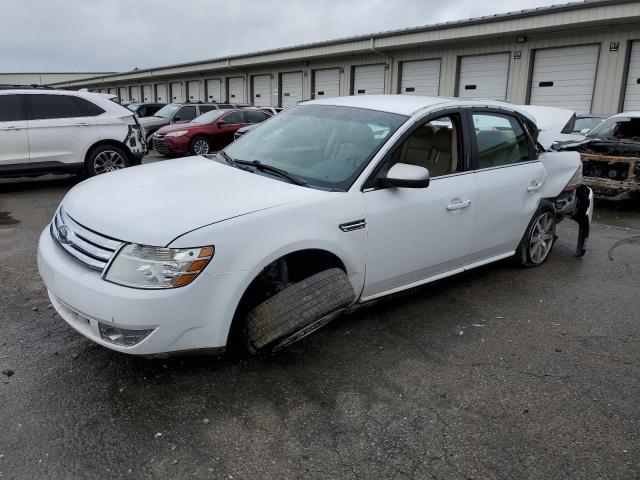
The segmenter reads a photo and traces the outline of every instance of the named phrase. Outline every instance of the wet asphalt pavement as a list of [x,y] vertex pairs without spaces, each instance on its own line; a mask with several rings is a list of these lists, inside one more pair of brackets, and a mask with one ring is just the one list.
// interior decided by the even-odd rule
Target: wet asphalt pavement
[[573,258],[576,229],[569,221],[559,225],[560,238],[546,266],[517,270],[507,260],[431,285],[342,318],[285,351],[264,358],[238,354],[221,358],[203,356],[148,360],[117,354],[89,342],[66,325],[51,308],[34,261],[38,236],[75,178],[55,178],[24,182],[0,181],[0,371],[0,479],[81,478],[361,479],[388,478],[481,479],[640,478],[640,207],[599,206],[587,257]]

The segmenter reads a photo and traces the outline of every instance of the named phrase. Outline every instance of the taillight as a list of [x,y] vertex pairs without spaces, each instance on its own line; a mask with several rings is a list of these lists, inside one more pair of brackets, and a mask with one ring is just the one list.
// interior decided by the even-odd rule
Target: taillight
[[576,171],[562,191],[567,192],[575,190],[582,182],[583,177],[582,172],[582,164],[581,162]]

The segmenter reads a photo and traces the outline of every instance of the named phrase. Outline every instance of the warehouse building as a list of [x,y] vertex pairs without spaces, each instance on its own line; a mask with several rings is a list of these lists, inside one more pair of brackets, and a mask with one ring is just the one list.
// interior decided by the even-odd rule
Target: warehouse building
[[444,96],[506,100],[513,103],[555,106],[569,108],[581,113],[593,112],[606,114],[640,109],[640,1],[616,0],[595,0],[534,9],[460,21],[386,32],[272,50],[56,83],[57,87],[77,89],[82,88],[118,95],[122,101],[153,101],[166,102],[209,101],[253,104],[257,106],[288,106],[302,100],[347,95],[390,94]]

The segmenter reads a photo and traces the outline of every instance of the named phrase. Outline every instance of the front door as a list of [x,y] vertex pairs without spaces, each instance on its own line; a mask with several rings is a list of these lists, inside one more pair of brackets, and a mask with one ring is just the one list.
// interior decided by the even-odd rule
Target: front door
[[395,163],[406,163],[425,167],[430,171],[431,182],[427,188],[374,188],[363,193],[367,211],[368,238],[365,287],[362,296],[365,300],[420,284],[459,269],[466,263],[474,220],[476,199],[476,185],[473,173],[467,171],[465,157],[465,142],[462,136],[462,119],[459,113],[452,112],[440,116],[427,118],[404,141],[399,143],[385,161],[382,173]]
[[480,261],[512,253],[517,247],[540,201],[546,174],[543,164],[538,160],[531,140],[517,117],[506,112],[487,110],[472,110],[470,114],[470,122],[473,126],[472,142],[474,153],[473,161],[478,191],[473,241],[471,243],[471,254],[474,260]]
[[218,130],[215,134],[213,141],[214,149],[218,150],[222,149],[233,142],[235,132],[239,129],[247,125],[246,120],[246,112],[242,111],[231,111],[222,118],[220,120],[218,124]]
[[29,163],[29,152],[28,135],[24,96],[25,95],[11,94],[0,95],[0,167],[7,165]]

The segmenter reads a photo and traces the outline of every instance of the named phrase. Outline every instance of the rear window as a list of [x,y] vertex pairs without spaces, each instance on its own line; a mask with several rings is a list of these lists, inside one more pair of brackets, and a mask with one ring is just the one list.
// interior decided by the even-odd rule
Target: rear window
[[24,109],[23,95],[0,95],[0,122],[27,120]]
[[29,119],[33,120],[44,119],[69,118],[95,116],[105,112],[104,110],[96,105],[82,98],[66,95],[32,94],[28,96],[28,103]]

